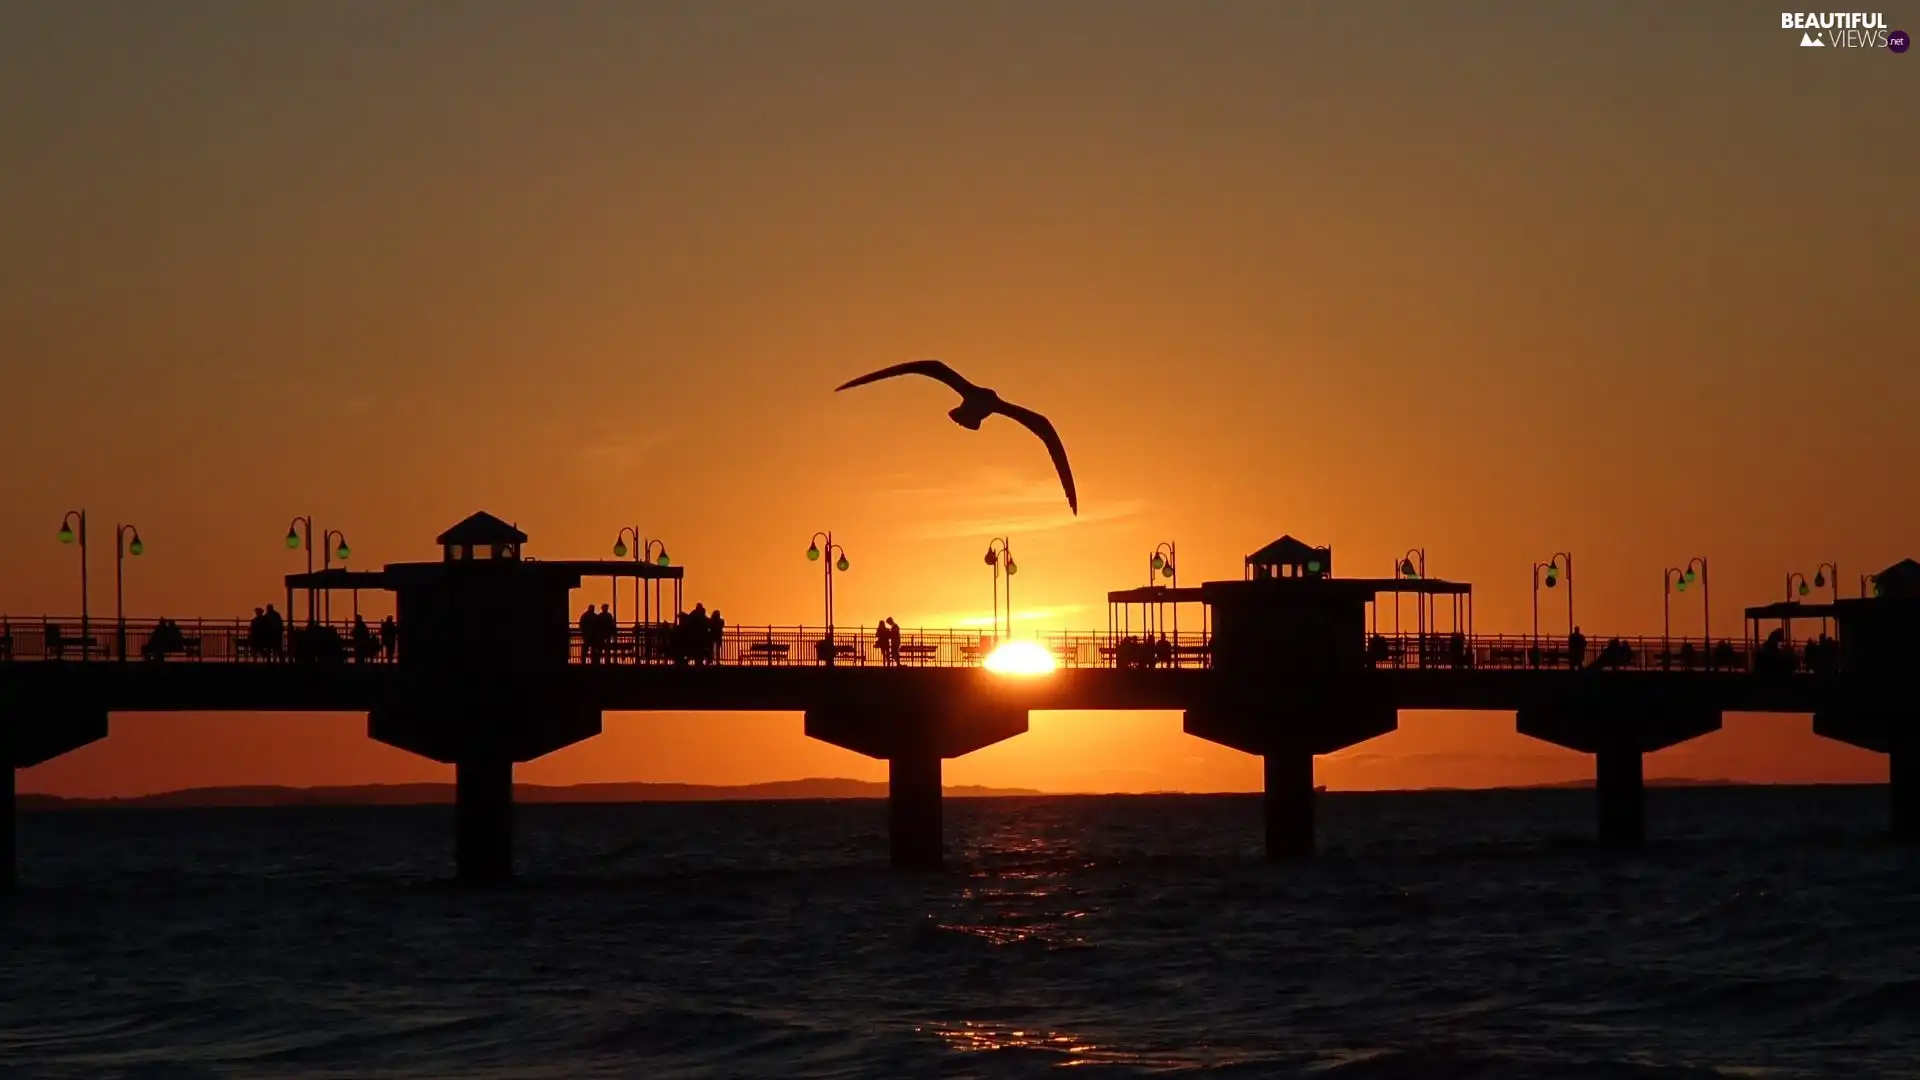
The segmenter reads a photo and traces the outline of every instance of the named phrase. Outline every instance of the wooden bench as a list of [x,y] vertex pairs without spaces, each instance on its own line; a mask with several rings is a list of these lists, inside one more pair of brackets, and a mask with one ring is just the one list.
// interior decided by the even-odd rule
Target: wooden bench
[[770,665],[777,659],[784,661],[790,652],[790,644],[782,642],[763,641],[750,644],[746,650],[752,659],[759,659]]

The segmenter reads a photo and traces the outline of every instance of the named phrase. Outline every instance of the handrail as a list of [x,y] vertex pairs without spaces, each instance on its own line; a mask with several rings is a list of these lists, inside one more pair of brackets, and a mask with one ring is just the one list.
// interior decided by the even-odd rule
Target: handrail
[[[1641,636],[1582,640],[1577,651],[1568,636],[1440,634],[1368,634],[1339,664],[1381,670],[1615,670],[1780,673],[1838,671],[1838,651],[1831,641],[1761,645],[1745,640]],[[255,638],[247,619],[197,619],[174,622],[178,635],[155,637],[161,620],[126,620],[123,651],[117,622],[93,619],[83,633],[77,617],[0,618],[0,662],[323,662],[386,663],[405,658],[405,632],[383,643],[377,622],[366,622],[367,636],[357,640],[352,620],[285,624],[278,642]],[[576,626],[564,631],[568,663],[775,666],[977,666],[1001,640],[985,629],[901,628],[899,651],[882,650],[874,627],[764,626],[726,626],[718,641],[703,647],[674,624],[621,625],[604,648],[589,649]],[[1045,631],[1007,640],[1034,640],[1046,646],[1061,667],[1152,667],[1201,668],[1212,666],[1217,639],[1199,631],[1151,637],[1102,631]],[[835,648],[830,657],[821,644],[831,636]]]

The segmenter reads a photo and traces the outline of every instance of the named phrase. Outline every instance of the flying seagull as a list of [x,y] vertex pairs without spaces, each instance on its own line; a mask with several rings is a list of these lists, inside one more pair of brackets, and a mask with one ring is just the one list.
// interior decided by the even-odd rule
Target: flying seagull
[[836,388],[836,392],[897,376],[915,374],[932,378],[946,385],[961,395],[962,403],[947,413],[954,422],[967,429],[977,431],[987,417],[996,413],[1004,415],[1025,427],[1040,438],[1046,446],[1058,474],[1071,510],[1077,517],[1077,495],[1064,446],[1055,428],[1043,415],[1002,400],[995,391],[972,384],[943,362],[929,359],[898,364],[856,378]]

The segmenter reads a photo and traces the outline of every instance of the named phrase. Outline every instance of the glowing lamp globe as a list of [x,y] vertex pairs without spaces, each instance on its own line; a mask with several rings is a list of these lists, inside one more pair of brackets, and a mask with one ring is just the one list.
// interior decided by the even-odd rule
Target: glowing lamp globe
[[1816,587],[1825,587],[1826,583],[1823,572],[1817,572],[1813,584]]
[[844,573],[850,569],[850,562],[846,556],[842,555],[835,565],[837,570]]
[[670,566],[670,561],[669,556],[663,548],[658,556],[656,561],[658,566],[665,567]]
[[1690,567],[1685,573],[1685,581],[1689,584],[1696,580],[1696,570]]
[[1677,582],[1676,591],[1685,592],[1687,588],[1687,579],[1683,577]]
[[1798,587],[1798,594],[1803,597],[1809,595],[1810,591],[1809,585],[1803,580]]
[[820,550],[817,545],[810,545],[807,551],[806,556],[809,561],[818,561],[821,555]]
[[1322,567],[1321,563],[1317,560],[1312,560],[1308,562],[1306,567],[1309,573],[1313,573],[1317,574],[1321,571]]
[[1151,568],[1156,571],[1161,571],[1166,564],[1165,559],[1159,554],[1155,554],[1151,561]]
[[1057,662],[1052,652],[1037,642],[1029,641],[1008,641],[995,648],[983,661],[983,666],[993,674],[1005,676],[1037,676],[1050,674],[1057,668]]
[[343,562],[348,561],[350,554],[350,550],[347,544],[343,541],[338,546],[335,552],[335,558]]
[[285,538],[286,547],[291,550],[300,548],[301,543],[301,539],[296,530],[292,528],[290,528]]
[[63,544],[69,544],[73,542],[75,538],[74,532],[69,525],[63,524],[58,534],[59,542]]
[[629,550],[623,539],[616,542],[612,550],[613,554],[616,558],[624,558],[628,555]]
[[141,539],[136,534],[131,541],[128,547],[129,554],[136,556],[142,555],[144,550],[144,545]]
[[1175,569],[1172,563],[1167,563],[1161,571],[1163,578],[1171,579],[1175,573]]
[[1005,570],[1008,575],[1011,576],[1017,572],[1017,566],[1010,558],[1006,565]]

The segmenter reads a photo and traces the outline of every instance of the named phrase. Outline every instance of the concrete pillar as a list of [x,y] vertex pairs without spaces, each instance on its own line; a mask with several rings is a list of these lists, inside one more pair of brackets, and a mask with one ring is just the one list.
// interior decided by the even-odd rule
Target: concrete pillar
[[1315,851],[1314,792],[1314,757],[1308,750],[1290,749],[1270,751],[1263,756],[1265,779],[1264,808],[1267,858],[1273,860],[1310,858]]
[[1645,839],[1644,806],[1643,755],[1637,747],[1602,748],[1596,754],[1596,787],[1600,843],[1604,846],[1623,848],[1639,847]]
[[892,869],[904,871],[937,871],[943,868],[942,758],[929,752],[889,758],[889,825]]
[[456,857],[458,878],[464,882],[487,883],[508,880],[513,876],[513,825],[512,760],[490,757],[459,761],[456,765]]
[[1908,738],[1891,740],[1889,750],[1889,785],[1892,837],[1897,843],[1920,844],[1920,741]]
[[16,880],[16,770],[9,761],[0,763],[0,801],[0,889],[11,888]]

